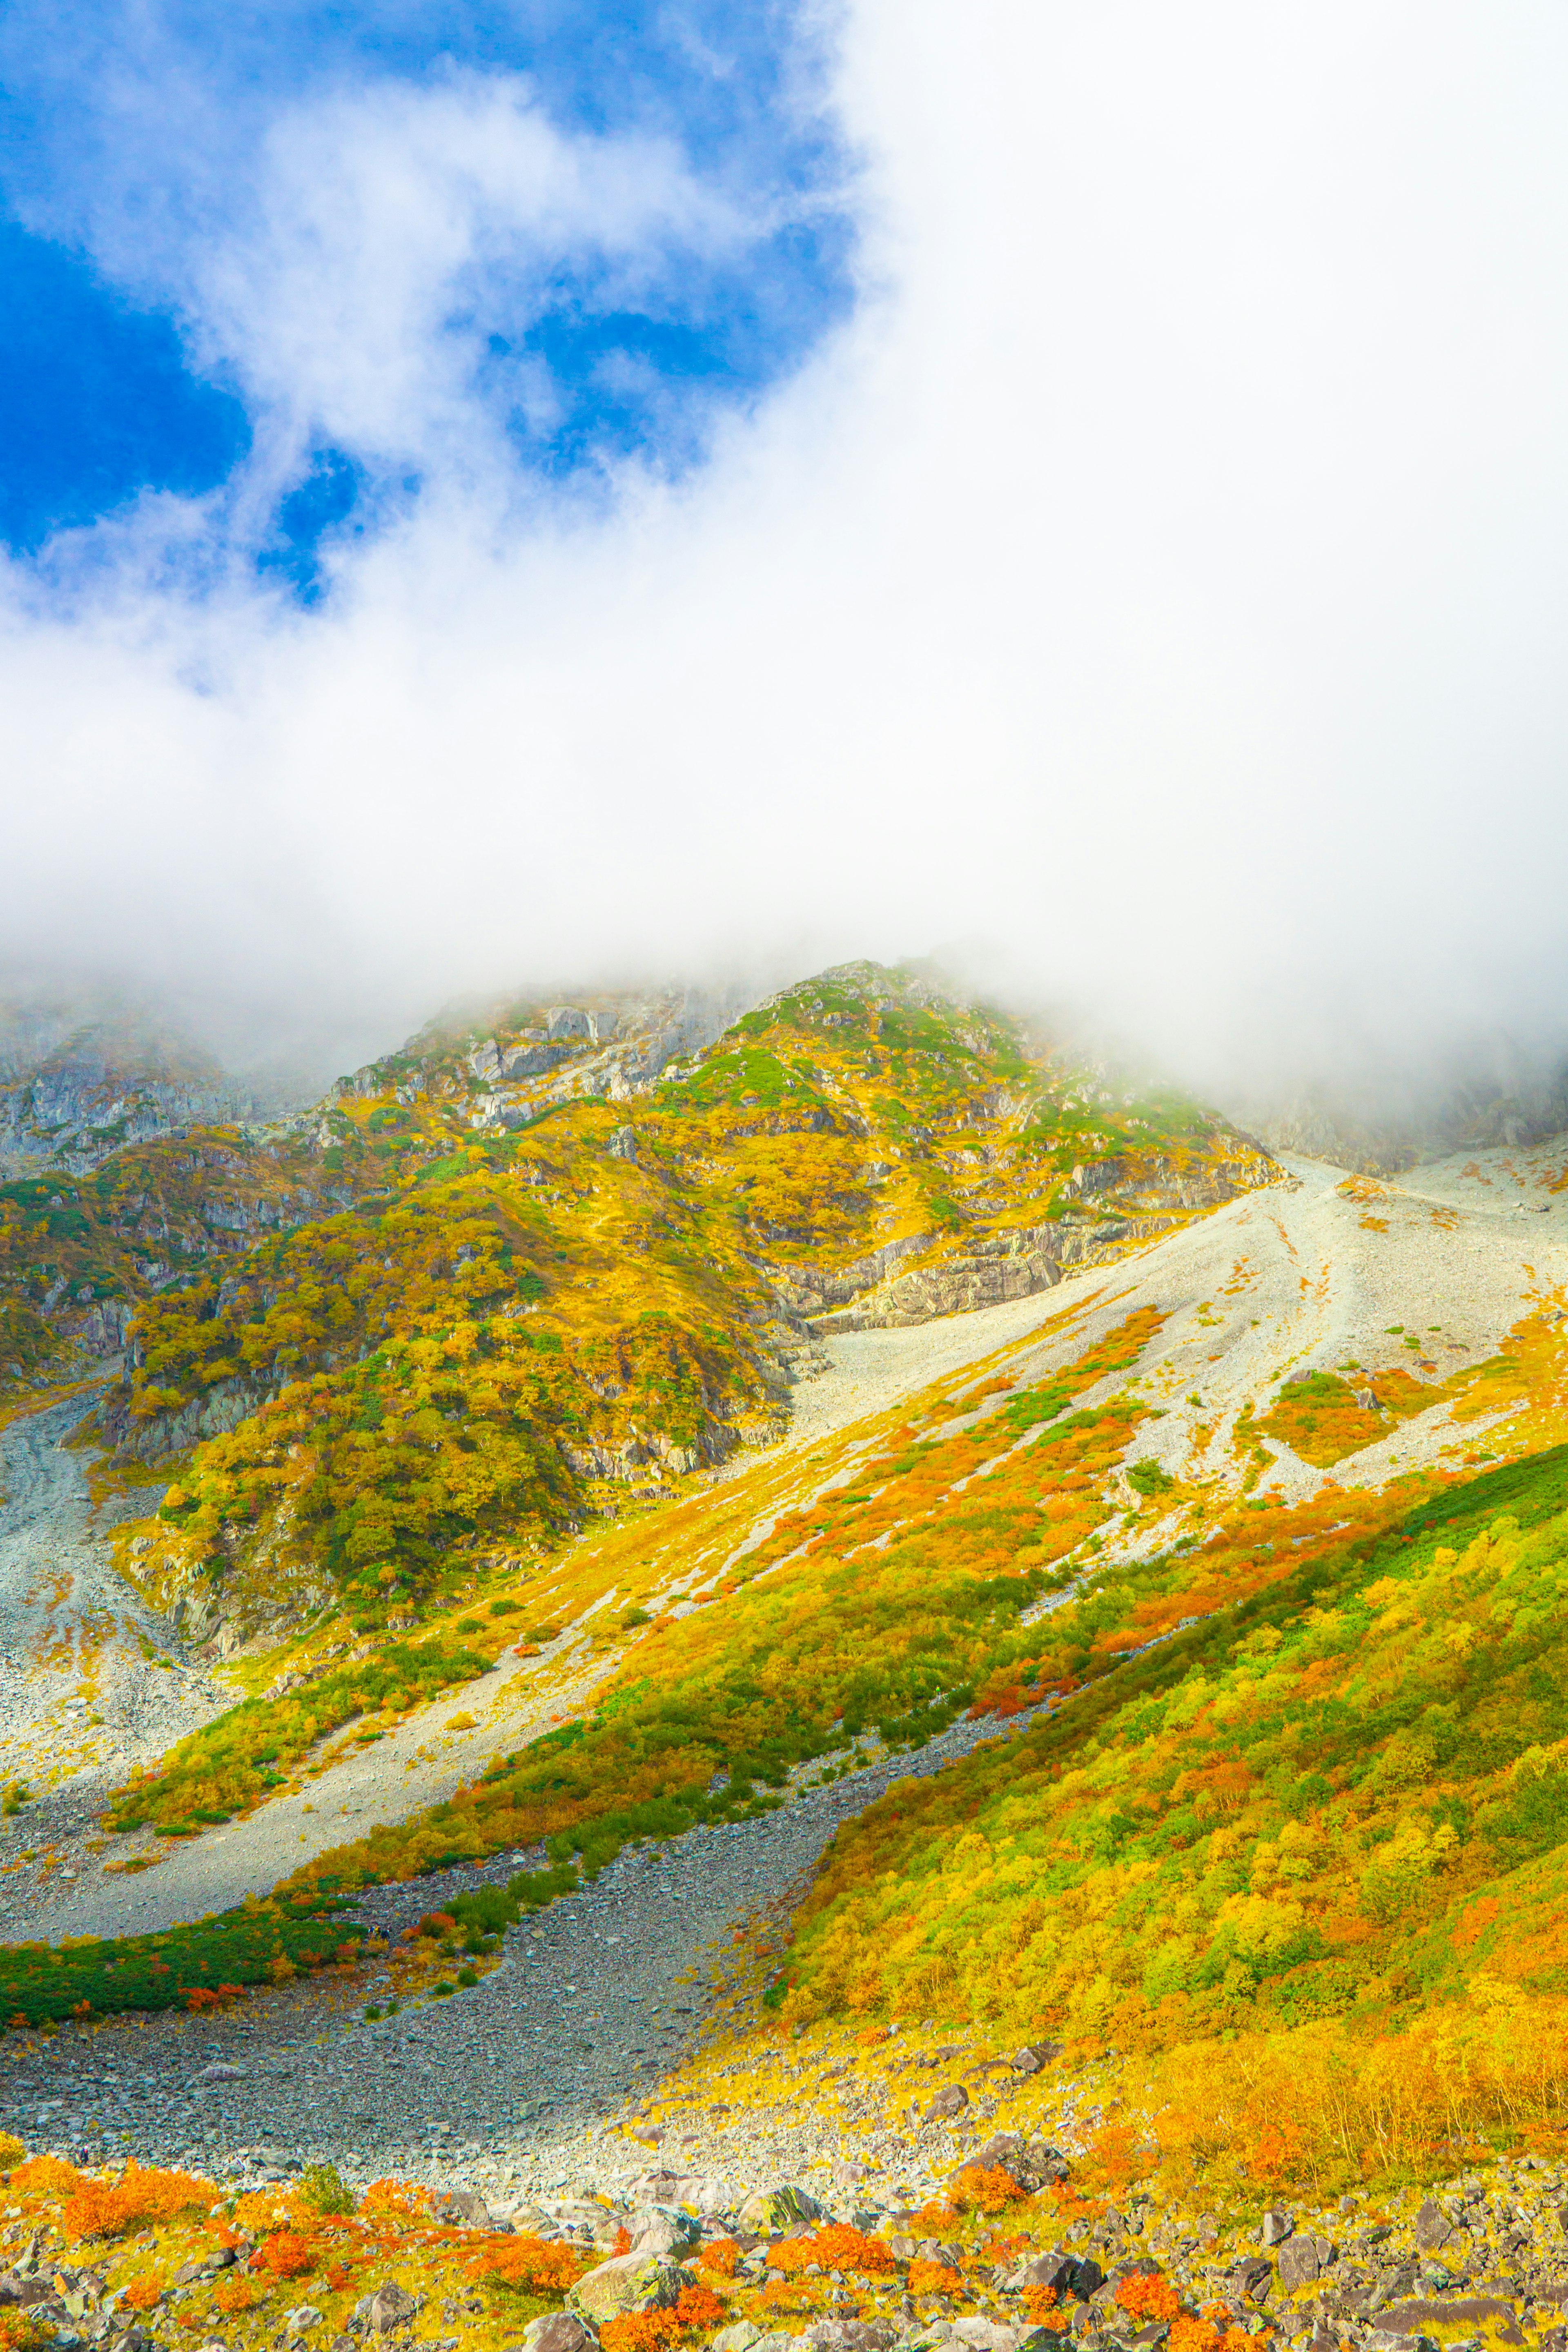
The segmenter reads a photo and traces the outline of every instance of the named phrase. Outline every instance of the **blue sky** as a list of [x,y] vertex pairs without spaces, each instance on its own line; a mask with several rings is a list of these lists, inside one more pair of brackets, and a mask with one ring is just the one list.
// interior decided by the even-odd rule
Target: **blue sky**
[[[797,367],[853,304],[852,174],[825,104],[824,57],[793,4],[524,0],[486,9],[396,0],[374,6],[235,6],[14,0],[0,35],[0,539],[25,557],[155,492],[183,502],[176,531],[189,561],[193,530],[211,577],[250,565],[308,600],[320,593],[321,541],[374,530],[417,499],[431,471],[509,463],[513,484],[594,493],[629,460],[677,477],[702,459],[715,422],[747,408]],[[443,92],[477,118],[502,92],[511,121],[488,127],[501,139],[547,130],[557,171],[615,153],[626,167],[621,215],[519,197],[498,149],[488,185],[451,193],[464,164],[461,124],[428,164],[441,200],[470,203],[477,221],[465,247],[431,254],[423,286],[387,289],[398,319],[361,321],[373,349],[316,354],[317,372],[386,369],[385,334],[415,333],[429,346],[418,366],[441,377],[431,412],[389,435],[369,404],[294,379],[260,345],[312,341],[309,320],[338,302],[329,249],[310,285],[282,250],[304,211],[308,243],[331,247],[334,195],[353,214],[354,191],[310,189],[376,118],[388,136],[364,170],[374,176]],[[342,269],[363,279],[367,261],[345,216]]]
[[10,0],[0,45],[0,955],[323,1006],[352,994],[386,1035],[459,990],[767,958],[771,970],[991,937],[1052,1002],[1077,999],[1191,1062],[1194,1037],[1453,1025],[1568,1005],[1562,876],[1568,838],[1568,175],[1562,129],[1568,24],[1559,0],[1333,0],[1278,9],[1239,0],[656,0],[321,6],[236,0]]

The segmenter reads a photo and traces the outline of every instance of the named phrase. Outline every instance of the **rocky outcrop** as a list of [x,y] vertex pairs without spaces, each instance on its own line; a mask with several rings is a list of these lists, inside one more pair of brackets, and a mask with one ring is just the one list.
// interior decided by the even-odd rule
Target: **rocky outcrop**
[[[905,1237],[836,1270],[768,1266],[783,1306],[816,1339],[868,1328],[906,1327],[1027,1297],[1171,1229],[1182,1217],[1212,1209],[1279,1174],[1271,1160],[1261,1154],[1183,1171],[1165,1162],[1142,1168],[1131,1181],[1118,1160],[1107,1160],[1074,1168],[1058,1197],[1074,1204],[1092,1195],[1101,1206],[1093,1221],[1071,1215],[1056,1216],[1032,1226],[953,1235],[926,1233]],[[1131,1213],[1111,1213],[1124,1204]]]
[[219,1381],[174,1412],[137,1422],[129,1413],[130,1391],[123,1388],[106,1402],[101,1423],[108,1440],[122,1456],[132,1457],[150,1465],[171,1459],[205,1438],[232,1431],[277,1392],[279,1384],[236,1378]]
[[95,1168],[122,1145],[150,1142],[201,1126],[254,1120],[276,1115],[295,1098],[289,1088],[250,1083],[226,1071],[207,1049],[153,1010],[109,999],[56,1000],[30,998],[0,1003],[0,1174],[10,1178],[51,1164],[80,1175]]

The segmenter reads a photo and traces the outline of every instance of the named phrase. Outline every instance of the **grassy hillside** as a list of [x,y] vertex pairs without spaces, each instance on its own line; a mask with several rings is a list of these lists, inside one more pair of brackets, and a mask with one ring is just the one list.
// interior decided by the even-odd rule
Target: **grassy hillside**
[[787,992],[636,1093],[592,1091],[627,1081],[603,1037],[618,1015],[596,999],[591,1034],[548,1035],[568,1008],[518,1007],[357,1074],[323,1123],[326,1161],[363,1191],[354,1206],[253,1244],[237,1264],[150,1301],[136,1322],[134,1368],[107,1422],[127,1452],[153,1462],[217,1422],[179,1475],[139,1571],[160,1600],[202,1589],[242,1614],[246,1591],[298,1589],[362,1637],[408,1626],[544,1558],[553,1542],[591,1517],[670,1494],[746,1441],[775,1434],[814,1321],[849,1316],[896,1320],[1037,1288],[1268,1176],[1271,1165],[1222,1123],[1180,1099],[1135,1100],[994,1013],[952,1003],[918,977],[857,965]]

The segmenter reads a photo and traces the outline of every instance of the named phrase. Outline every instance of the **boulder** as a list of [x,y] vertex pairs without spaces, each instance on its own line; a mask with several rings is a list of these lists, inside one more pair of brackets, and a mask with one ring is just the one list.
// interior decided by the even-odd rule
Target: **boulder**
[[951,2084],[939,2090],[927,2107],[924,2119],[928,2122],[952,2118],[964,2111],[970,2104],[968,2094],[962,2084]]
[[692,2273],[662,2255],[633,2252],[608,2260],[588,2272],[569,2293],[568,2307],[580,2317],[597,2326],[629,2313],[672,2307],[684,2289],[696,2284]]
[[580,2318],[567,2311],[544,2313],[531,2319],[522,2336],[523,2352],[588,2352],[597,2343],[594,2334]]
[[487,2231],[493,2231],[500,2226],[484,2198],[475,2191],[458,2189],[450,2192],[440,2200],[441,2210],[464,2226]]
[[1100,2265],[1090,2257],[1074,2255],[1057,2249],[1034,2258],[1011,2275],[1006,2284],[1010,2291],[1020,2292],[1027,2286],[1048,2286],[1054,2288],[1059,2297],[1069,2296],[1085,2303],[1104,2284],[1105,2275]]
[[359,2301],[355,2312],[371,2332],[380,2335],[389,2334],[397,2328],[411,2325],[419,2308],[418,2298],[396,2282],[388,2282]]
[[626,2224],[632,2240],[632,2251],[638,2253],[668,2255],[679,2260],[700,2245],[702,2234],[700,2221],[689,2213],[670,2206],[650,2205],[639,2208],[630,2215]]
[[887,2352],[896,2340],[898,2332],[893,2326],[870,2324],[855,2319],[830,2318],[814,2323],[804,2331],[805,2342],[821,2347],[821,2352]]
[[711,2352],[752,2352],[763,2340],[763,2331],[750,2320],[741,2320],[723,2329],[712,2340]]
[[1282,2207],[1265,2210],[1262,2218],[1260,2231],[1261,2242],[1266,2248],[1280,2245],[1291,2237],[1294,2228],[1292,2218]]
[[1037,2073],[1060,2054],[1063,2045],[1050,2041],[1024,2045],[1015,2055],[1012,2063],[1016,2071],[1026,2074]]
[[1286,2291],[1294,2292],[1318,2280],[1337,2260],[1337,2249],[1331,2242],[1324,2238],[1295,2234],[1280,2246],[1278,2259],[1279,2282]]
[[755,2192],[742,2206],[738,2218],[742,2226],[760,2234],[777,2235],[802,2225],[813,2225],[830,2218],[826,2208],[805,2189],[792,2182]]
[[1435,2199],[1427,2198],[1421,2205],[1415,2217],[1415,2232],[1416,2245],[1423,2252],[1435,2252],[1443,2247],[1453,2234],[1453,2225]]
[[306,2335],[322,2323],[323,2314],[319,2308],[307,2304],[295,2308],[286,2315],[285,2331],[289,2339],[297,2339]]
[[1228,2275],[1235,2293],[1258,2305],[1267,2298],[1274,2281],[1274,2268],[1268,2262],[1259,2257],[1237,2263]]
[[1002,2168],[1028,2194],[1034,2194],[1050,2183],[1066,2179],[1070,2168],[1066,2158],[1057,2149],[1041,2140],[1027,2141],[1022,2134],[1003,2132],[994,2135],[976,2154],[967,2159],[965,2168]]

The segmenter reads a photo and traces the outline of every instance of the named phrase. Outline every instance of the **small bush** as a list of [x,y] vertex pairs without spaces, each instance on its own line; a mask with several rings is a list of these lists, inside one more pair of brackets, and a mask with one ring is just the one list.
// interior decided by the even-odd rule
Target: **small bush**
[[310,2167],[302,2173],[293,2201],[317,2215],[351,2214],[356,2208],[353,2191],[342,2179],[334,2165],[328,2163]]

